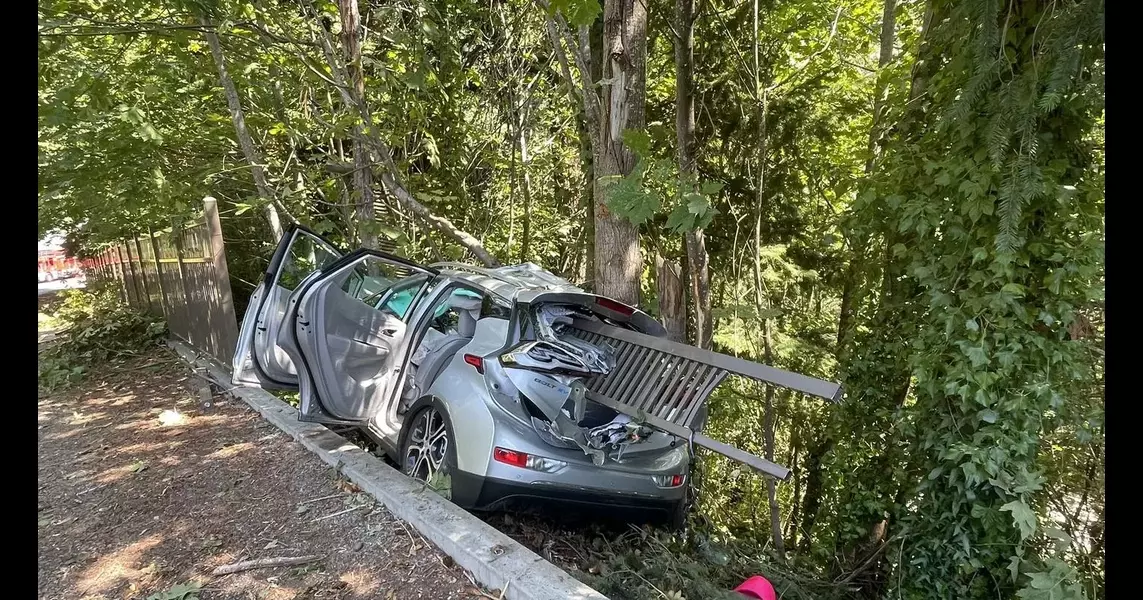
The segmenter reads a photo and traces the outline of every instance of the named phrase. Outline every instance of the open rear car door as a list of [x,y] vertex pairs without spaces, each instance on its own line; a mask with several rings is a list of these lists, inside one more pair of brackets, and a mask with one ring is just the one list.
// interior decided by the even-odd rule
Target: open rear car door
[[391,407],[396,394],[393,388],[407,353],[409,341],[406,331],[413,331],[409,319],[438,272],[434,270],[383,252],[359,249],[334,262],[303,282],[286,309],[286,322],[278,337],[278,345],[297,365],[300,395],[299,420],[343,424],[362,424]]
[[267,269],[252,294],[241,325],[239,338],[232,364],[232,384],[239,386],[250,386],[268,389],[296,389],[298,385],[297,370],[292,360],[278,345],[278,338],[286,317],[286,310],[291,298],[307,277],[331,264],[345,254],[332,243],[318,234],[302,226],[294,225],[287,229],[280,240]]

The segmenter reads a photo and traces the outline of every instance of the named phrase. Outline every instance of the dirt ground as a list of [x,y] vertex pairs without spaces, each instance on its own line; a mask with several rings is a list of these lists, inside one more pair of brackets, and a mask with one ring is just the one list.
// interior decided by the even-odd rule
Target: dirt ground
[[[473,586],[467,574],[418,534],[239,401],[214,394],[208,406],[198,393],[205,385],[166,349],[156,349],[149,355],[92,372],[80,387],[39,398],[38,466],[39,598],[46,599],[136,598],[149,600],[350,598],[431,599],[497,597]],[[309,564],[256,569],[212,578],[213,568],[246,560],[307,555],[320,557]],[[182,592],[196,584],[200,589],[191,595]]]

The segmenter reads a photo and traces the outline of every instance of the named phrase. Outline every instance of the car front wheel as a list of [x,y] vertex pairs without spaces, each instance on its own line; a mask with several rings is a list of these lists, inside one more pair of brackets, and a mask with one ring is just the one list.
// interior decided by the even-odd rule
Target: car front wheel
[[428,406],[417,412],[409,422],[411,427],[405,439],[401,452],[403,473],[426,484],[432,489],[446,498],[451,498],[452,483],[451,478],[452,466],[455,462],[455,451],[452,430],[446,415],[434,406]]

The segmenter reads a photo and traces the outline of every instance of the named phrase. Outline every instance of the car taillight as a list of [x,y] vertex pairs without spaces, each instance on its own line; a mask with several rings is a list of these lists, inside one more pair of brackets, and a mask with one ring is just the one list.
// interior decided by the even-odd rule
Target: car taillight
[[526,453],[506,449],[499,447],[494,448],[493,457],[495,461],[526,469],[528,456]]
[[597,305],[611,310],[626,316],[632,316],[635,310],[631,307],[616,301],[606,298],[601,297],[596,300]]
[[484,372],[483,362],[483,358],[475,355],[470,354],[466,354],[462,357],[466,363],[472,366],[476,369],[478,373],[483,374]]
[[675,474],[671,475],[653,475],[652,477],[658,487],[663,488],[673,488],[681,486],[685,481],[685,475],[681,474]]
[[493,457],[495,461],[521,468],[550,473],[556,472],[566,466],[566,462],[533,455],[522,452],[507,449],[499,447],[495,447],[493,453]]

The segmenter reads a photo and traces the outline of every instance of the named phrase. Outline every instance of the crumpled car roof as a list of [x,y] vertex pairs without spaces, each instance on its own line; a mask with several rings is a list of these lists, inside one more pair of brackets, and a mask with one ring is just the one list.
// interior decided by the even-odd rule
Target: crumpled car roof
[[524,263],[493,268],[484,268],[457,262],[434,263],[430,266],[450,275],[476,283],[507,299],[515,299],[518,293],[523,291],[552,292],[585,292],[582,288],[577,287],[569,281],[533,263]]

